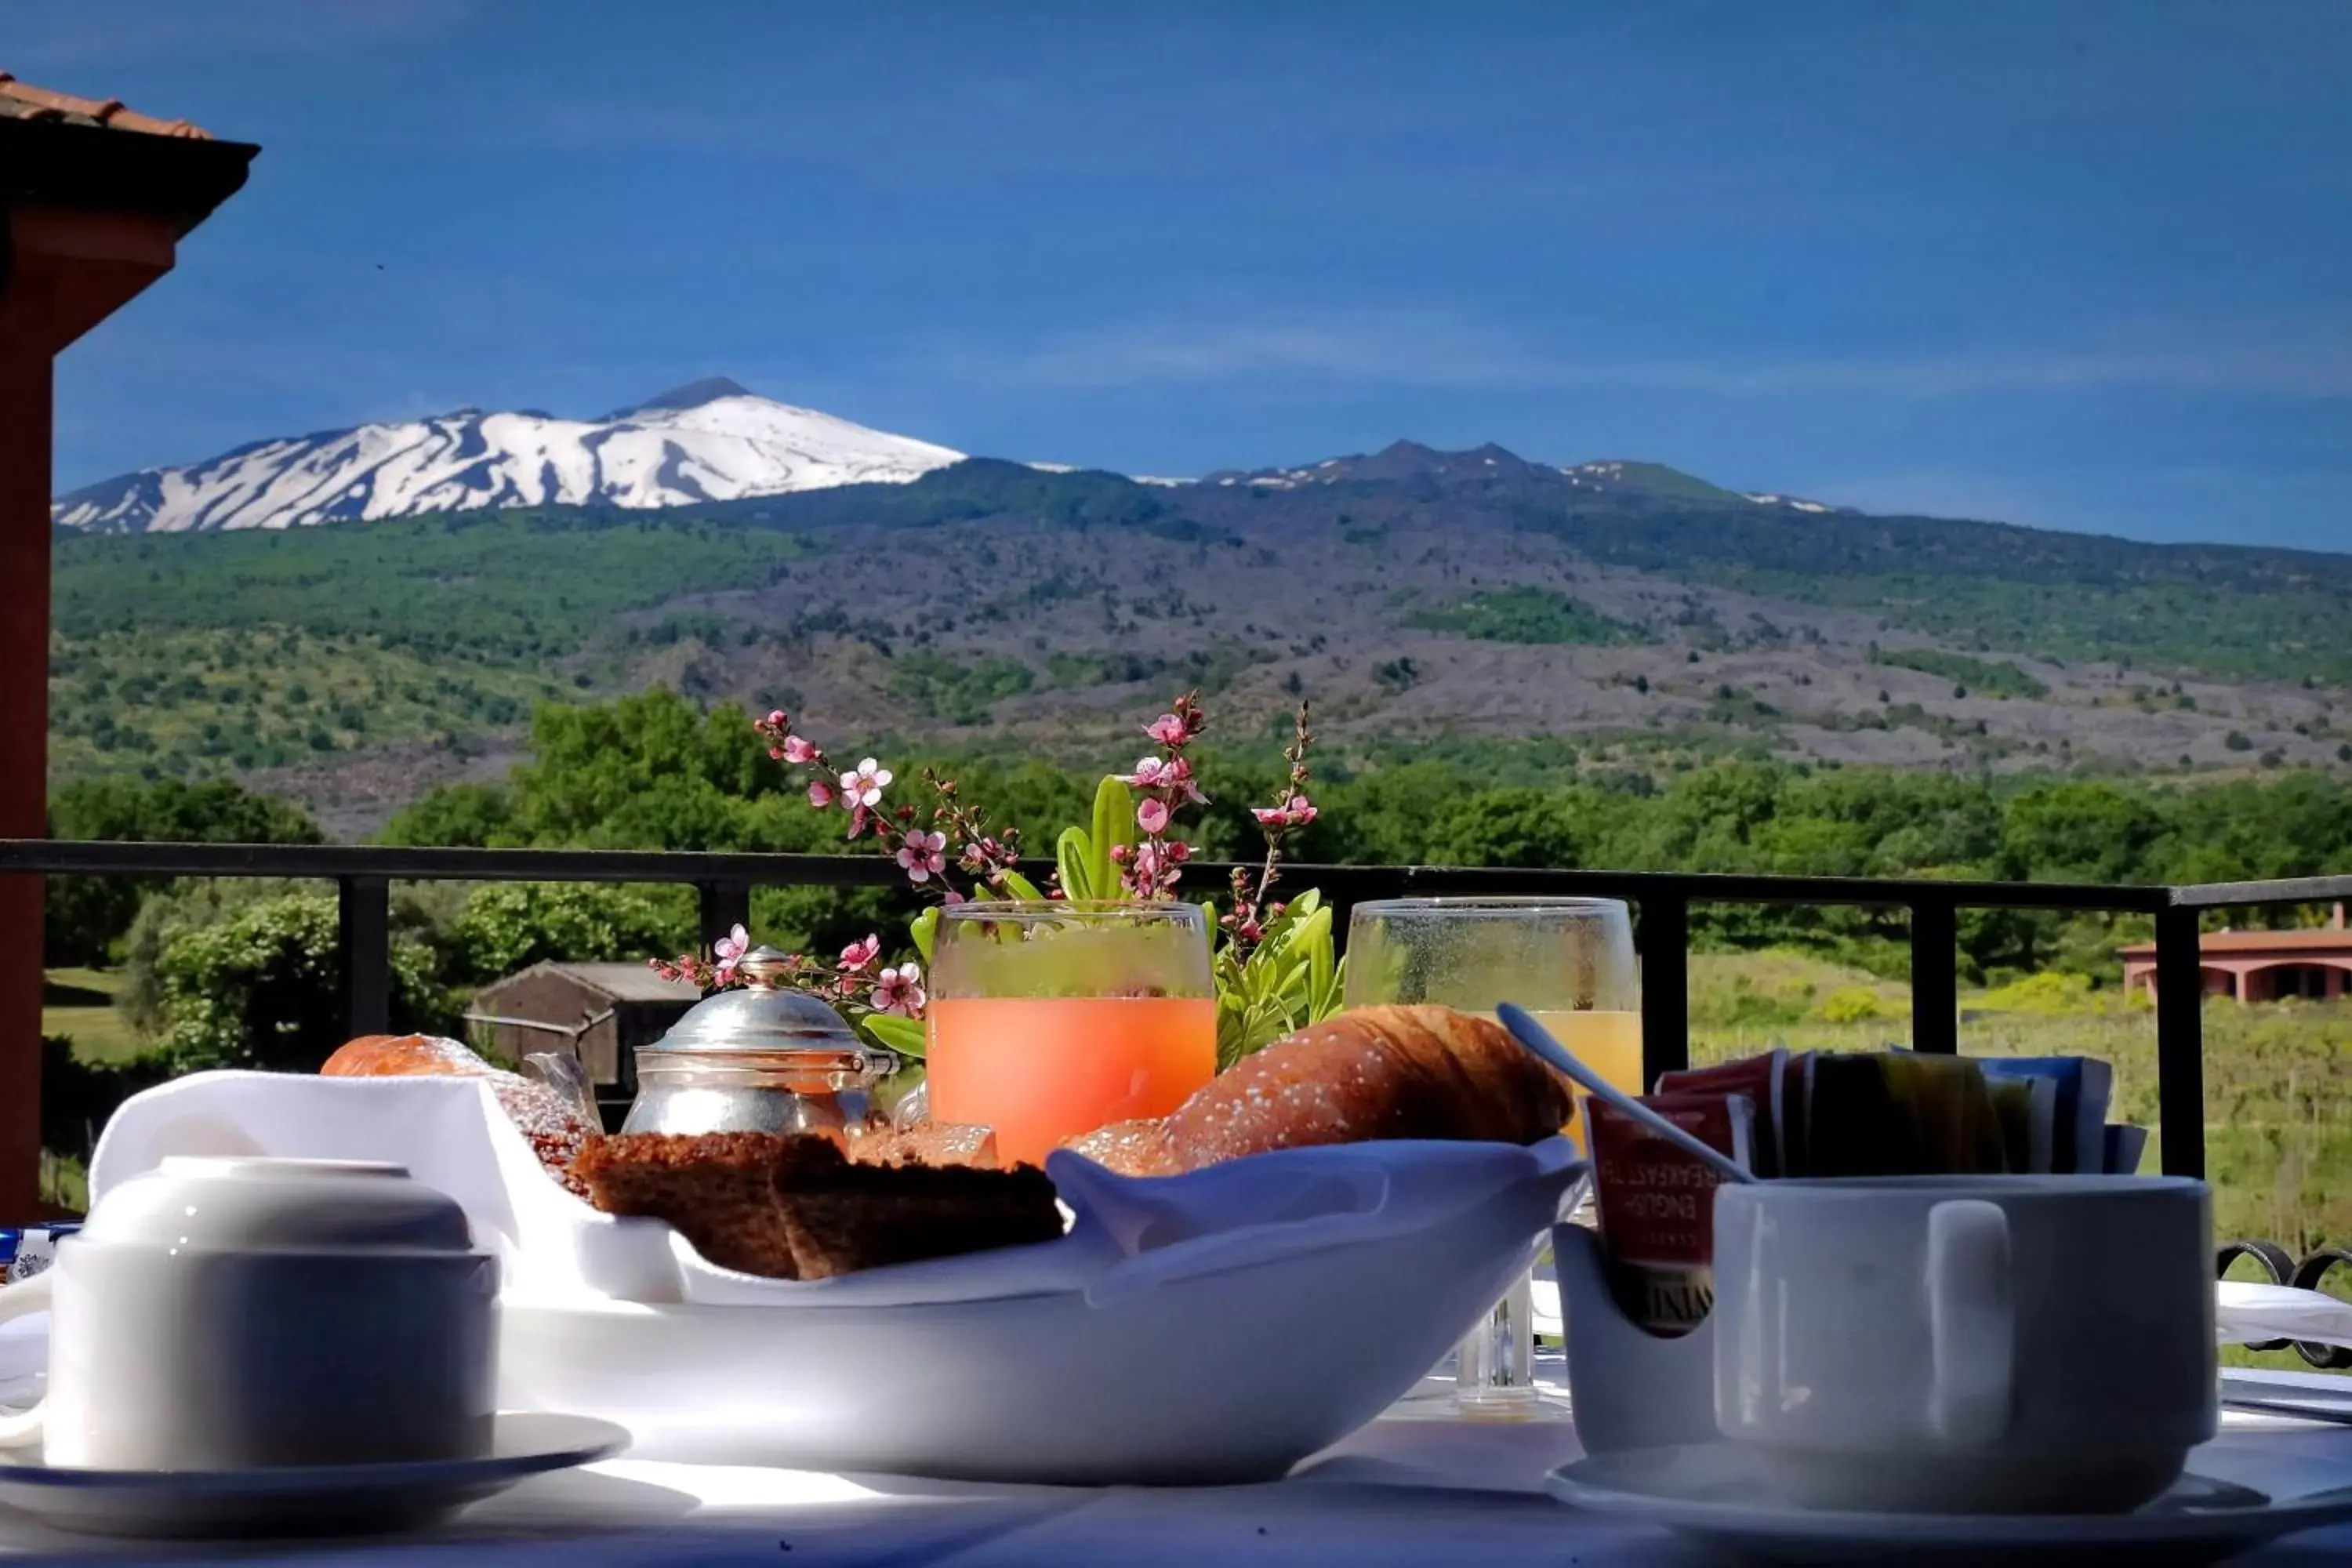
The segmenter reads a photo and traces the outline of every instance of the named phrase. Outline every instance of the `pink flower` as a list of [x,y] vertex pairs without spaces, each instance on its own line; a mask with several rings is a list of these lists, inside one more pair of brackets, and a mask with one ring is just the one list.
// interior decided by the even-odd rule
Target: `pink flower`
[[898,864],[907,871],[909,880],[919,884],[928,880],[931,875],[944,870],[946,837],[943,833],[915,828],[906,832],[895,857]]
[[770,711],[765,721],[765,728],[775,731],[783,731],[789,727],[789,717],[785,711],[780,709]]
[[845,772],[839,775],[839,785],[845,801],[855,806],[871,807],[879,804],[884,788],[892,782],[894,776],[890,770],[881,767],[876,759],[869,757],[861,761],[855,772]]
[[827,808],[834,804],[835,797],[835,786],[823,779],[811,780],[808,788],[808,798],[811,805],[818,808]]
[[1254,816],[1262,826],[1304,826],[1315,822],[1320,812],[1304,794],[1293,794],[1284,805],[1274,807],[1252,809]]
[[877,935],[869,933],[866,937],[853,942],[840,951],[839,967],[845,971],[854,972],[861,971],[873,962],[878,954],[880,946]]
[[910,962],[901,966],[886,967],[879,972],[872,994],[872,1005],[876,1011],[897,1014],[909,1017],[919,1017],[927,1001],[919,965]]
[[966,901],[965,896],[950,888],[945,890],[943,894],[943,901],[946,906],[952,906],[959,905]]
[[1164,713],[1146,728],[1147,736],[1164,746],[1181,746],[1192,737],[1184,719],[1172,712]]
[[1121,782],[1135,787],[1149,789],[1163,787],[1169,784],[1169,764],[1157,755],[1147,755],[1139,759],[1133,773],[1128,775],[1117,775]]
[[804,765],[816,761],[819,753],[816,747],[804,738],[794,734],[787,734],[782,741],[780,759],[796,765]]
[[732,926],[730,934],[714,942],[713,948],[719,983],[723,984],[732,980],[735,969],[747,952],[750,944],[749,935],[744,926],[739,923]]
[[850,806],[851,819],[845,837],[854,840],[863,834],[875,816],[863,804]]
[[1166,830],[1170,818],[1169,805],[1155,798],[1147,798],[1139,805],[1137,810],[1137,822],[1146,834],[1156,836]]
[[1194,782],[1192,766],[1188,759],[1180,756],[1172,759],[1163,771],[1160,781],[1163,786],[1174,792],[1175,796],[1193,804],[1209,804]]

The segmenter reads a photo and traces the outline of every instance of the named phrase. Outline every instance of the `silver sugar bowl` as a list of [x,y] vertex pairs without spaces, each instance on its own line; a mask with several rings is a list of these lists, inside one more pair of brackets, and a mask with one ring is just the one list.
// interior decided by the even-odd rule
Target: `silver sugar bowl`
[[786,956],[766,946],[746,954],[738,966],[748,986],[710,995],[687,1012],[656,1045],[639,1048],[635,1058],[638,1089],[622,1128],[623,1133],[797,1132],[829,1131],[851,1139],[881,1123],[871,1100],[874,1087],[898,1066],[896,1054],[866,1046],[837,1013],[815,997],[779,986]]

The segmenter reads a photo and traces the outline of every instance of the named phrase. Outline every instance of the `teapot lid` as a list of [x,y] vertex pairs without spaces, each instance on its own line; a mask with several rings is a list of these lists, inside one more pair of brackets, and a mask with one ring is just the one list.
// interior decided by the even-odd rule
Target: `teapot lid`
[[764,945],[744,955],[737,966],[747,986],[714,994],[689,1009],[651,1049],[698,1054],[748,1052],[810,1051],[831,1055],[864,1051],[867,1048],[840,1015],[814,996],[780,985],[787,956]]

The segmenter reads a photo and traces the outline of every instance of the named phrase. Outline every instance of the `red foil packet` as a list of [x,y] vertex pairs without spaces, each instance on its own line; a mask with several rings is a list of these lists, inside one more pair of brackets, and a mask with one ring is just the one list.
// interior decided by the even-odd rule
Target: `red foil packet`
[[1748,1097],[1756,1110],[1753,1173],[1767,1179],[1788,1173],[1790,1167],[1787,1095],[1789,1052],[1777,1047],[1759,1055],[1707,1068],[1662,1073],[1654,1088],[1659,1096],[1740,1094]]
[[[1589,1098],[1582,1102],[1591,1130],[1600,1236],[1612,1291],[1627,1317],[1649,1331],[1667,1338],[1684,1334],[1704,1321],[1712,1305],[1713,1194],[1725,1178],[1712,1166],[1604,1103]],[[1746,1095],[1713,1092],[1643,1096],[1642,1103],[1752,1171],[1756,1103]]]

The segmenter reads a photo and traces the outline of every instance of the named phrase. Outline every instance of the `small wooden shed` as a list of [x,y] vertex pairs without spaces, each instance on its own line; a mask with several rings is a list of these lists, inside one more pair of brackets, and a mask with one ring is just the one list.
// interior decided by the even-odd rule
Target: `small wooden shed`
[[550,961],[537,963],[481,988],[466,1016],[472,1045],[497,1058],[514,1063],[531,1052],[575,1050],[603,1100],[625,1101],[635,1094],[635,1053],[640,1047],[656,1042],[702,994],[690,982],[666,980],[642,963]]

